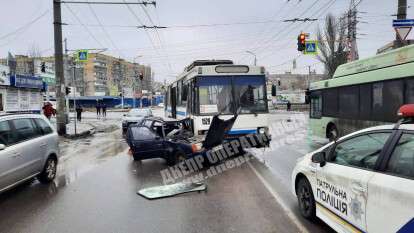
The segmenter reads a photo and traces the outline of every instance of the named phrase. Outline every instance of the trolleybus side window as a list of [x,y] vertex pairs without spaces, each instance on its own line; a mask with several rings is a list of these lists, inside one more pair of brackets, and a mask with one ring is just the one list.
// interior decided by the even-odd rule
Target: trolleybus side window
[[328,89],[323,91],[323,113],[325,116],[336,117],[338,114],[338,89],[334,88],[330,89]]
[[311,106],[310,115],[311,118],[315,118],[318,119],[322,117],[322,99],[321,92],[319,91],[311,94],[310,99]]
[[403,84],[402,80],[397,80],[395,81],[390,81],[375,83],[373,85],[372,98],[373,96],[372,105],[373,108],[372,115],[373,120],[391,122],[397,121],[397,117],[395,113],[398,109],[403,103],[403,92],[400,90],[403,90]]
[[372,88],[371,90],[372,85],[370,84],[363,84],[365,85],[360,85],[359,90],[360,99],[359,112],[359,119],[364,120],[369,120],[371,117],[371,113],[372,105],[371,107],[372,99],[372,92],[371,94]]
[[350,86],[346,87],[343,87],[339,89],[339,115],[344,118],[355,119],[357,119],[359,114],[359,87],[357,86]]
[[414,103],[414,77],[410,78],[412,79],[408,79],[407,78],[406,83],[405,103]]

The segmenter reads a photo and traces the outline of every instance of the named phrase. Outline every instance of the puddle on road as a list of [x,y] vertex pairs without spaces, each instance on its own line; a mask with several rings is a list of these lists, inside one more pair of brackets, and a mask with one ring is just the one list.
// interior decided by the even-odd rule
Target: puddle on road
[[61,147],[62,157],[58,169],[58,175],[54,185],[61,187],[74,182],[86,173],[94,168],[116,156],[122,155],[126,154],[127,144],[121,139],[120,132],[116,132],[103,134],[95,134],[94,136],[84,139],[79,139],[67,142],[65,141]]

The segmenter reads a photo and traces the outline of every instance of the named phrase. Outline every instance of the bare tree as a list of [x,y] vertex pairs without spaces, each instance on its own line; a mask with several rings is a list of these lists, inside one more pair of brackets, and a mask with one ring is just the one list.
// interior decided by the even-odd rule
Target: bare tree
[[341,19],[336,19],[333,15],[329,14],[326,17],[325,25],[322,33],[320,28],[317,35],[319,43],[319,48],[320,52],[317,58],[324,64],[326,76],[328,79],[333,77],[334,73],[338,66],[347,62],[346,41],[346,32],[345,21]]

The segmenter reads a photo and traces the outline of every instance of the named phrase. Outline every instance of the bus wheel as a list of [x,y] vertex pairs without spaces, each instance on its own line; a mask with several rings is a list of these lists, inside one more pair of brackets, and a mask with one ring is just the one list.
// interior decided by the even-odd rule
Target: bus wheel
[[327,136],[329,139],[329,141],[335,141],[338,137],[339,134],[337,128],[333,123],[332,125],[331,125],[328,127]]

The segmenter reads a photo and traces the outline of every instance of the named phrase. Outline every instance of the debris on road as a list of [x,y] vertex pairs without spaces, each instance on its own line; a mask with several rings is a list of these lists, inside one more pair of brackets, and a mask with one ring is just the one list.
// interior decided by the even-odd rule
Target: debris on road
[[163,198],[175,196],[181,194],[192,192],[199,192],[207,190],[207,185],[203,183],[199,182],[200,183],[186,183],[180,182],[182,183],[178,183],[169,185],[157,186],[138,190],[137,194],[138,194],[150,200]]

